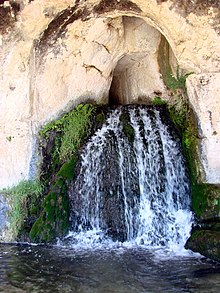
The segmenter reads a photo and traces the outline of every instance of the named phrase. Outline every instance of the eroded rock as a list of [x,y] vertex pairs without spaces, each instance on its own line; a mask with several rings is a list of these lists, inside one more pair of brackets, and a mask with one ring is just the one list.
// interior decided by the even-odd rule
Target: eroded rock
[[[3,28],[4,32],[1,36],[1,71],[0,84],[1,88],[0,109],[0,157],[0,187],[10,186],[23,179],[29,178],[37,172],[34,167],[36,160],[36,134],[39,128],[46,122],[59,116],[62,112],[72,108],[81,101],[89,100],[98,103],[109,103],[109,89],[110,95],[118,96],[116,101],[122,103],[132,103],[140,100],[144,102],[154,97],[158,93],[168,99],[168,95],[162,79],[158,62],[159,47],[161,36],[165,37],[169,44],[171,53],[170,60],[174,72],[178,64],[184,72],[192,72],[208,76],[220,71],[220,44],[215,25],[218,20],[218,1],[195,1],[191,4],[185,1],[153,1],[103,1],[94,0],[73,2],[69,0],[61,1],[5,1],[0,7],[6,11]],[[198,83],[194,82],[195,91],[200,94],[200,86],[206,88],[194,109],[198,115],[201,126],[207,138],[202,141],[205,156],[203,161],[207,183],[219,182],[219,163],[214,154],[218,153],[219,147],[217,142],[219,130],[219,125],[216,119],[219,108],[217,101],[218,87],[213,78],[209,81],[205,79]],[[207,115],[202,116],[199,108],[206,107],[209,102]],[[15,3],[19,8],[12,18],[13,4],[15,10]],[[208,131],[204,130],[207,122],[211,128]],[[181,13],[186,5],[187,13]],[[193,94],[189,95],[195,105]],[[210,118],[214,129],[210,126]]]

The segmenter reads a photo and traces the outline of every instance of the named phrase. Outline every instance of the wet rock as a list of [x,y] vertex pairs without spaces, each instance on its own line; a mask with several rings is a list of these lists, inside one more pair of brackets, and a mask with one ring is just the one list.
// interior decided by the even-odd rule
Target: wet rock
[[9,223],[8,212],[10,211],[10,207],[4,197],[0,194],[0,241],[7,241],[6,235]]
[[220,230],[218,231],[204,230],[198,230],[193,233],[189,239],[186,244],[186,248],[189,249],[193,250],[194,252],[198,252],[203,255],[207,257],[215,260],[219,262],[220,262]]

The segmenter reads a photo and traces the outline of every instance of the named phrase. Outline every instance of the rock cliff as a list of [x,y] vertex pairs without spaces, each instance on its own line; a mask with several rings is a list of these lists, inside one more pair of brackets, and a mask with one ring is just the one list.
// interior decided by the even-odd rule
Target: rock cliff
[[161,43],[164,37],[169,45],[168,59],[175,73],[177,66],[185,73],[194,72],[187,80],[187,89],[190,103],[197,117],[201,146],[200,157],[204,171],[203,182],[220,184],[220,120],[219,116],[220,104],[219,96],[220,86],[219,82],[220,62],[220,29],[219,25],[220,13],[219,1],[185,0],[178,1],[140,0],[91,0],[85,1],[59,0],[33,0],[17,0],[15,1],[0,1],[0,55],[1,59],[0,94],[0,188],[13,185],[23,179],[32,178],[37,172],[36,136],[39,129],[46,123],[72,108],[80,102],[88,101],[100,104],[113,103],[127,104],[137,102],[147,102],[157,95],[169,99],[169,94],[163,81],[158,60],[162,58]]

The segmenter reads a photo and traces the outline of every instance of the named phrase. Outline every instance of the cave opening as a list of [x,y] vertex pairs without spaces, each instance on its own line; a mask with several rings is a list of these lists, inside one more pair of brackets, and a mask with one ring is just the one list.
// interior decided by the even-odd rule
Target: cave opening
[[137,17],[133,17],[123,16],[124,40],[124,51],[113,70],[111,86],[109,92],[109,105],[122,105],[136,103],[148,103],[156,96],[167,97],[167,89],[165,84],[165,80],[167,73],[171,68],[175,75],[175,73],[177,66],[177,61],[169,43],[165,37],[155,28],[147,24],[146,21]]
[[130,103],[131,95],[138,91],[138,86],[139,86],[138,82],[140,78],[135,81],[134,77],[133,76],[136,66],[140,66],[146,54],[142,53],[132,53],[134,54],[130,54],[126,55],[119,60],[114,70],[113,75],[111,86],[109,92],[109,104],[112,105],[122,105]]

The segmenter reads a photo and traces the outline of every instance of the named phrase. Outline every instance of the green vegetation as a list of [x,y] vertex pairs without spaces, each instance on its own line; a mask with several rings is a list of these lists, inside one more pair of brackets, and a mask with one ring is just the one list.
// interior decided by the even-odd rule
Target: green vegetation
[[130,116],[128,112],[125,112],[121,114],[120,118],[121,124],[122,122],[122,128],[124,129],[122,129],[125,135],[128,139],[131,144],[134,140],[134,137],[135,135],[133,127],[131,125]]
[[192,249],[194,251],[199,252],[203,255],[207,257],[215,260],[219,262],[220,262],[220,231],[216,231],[206,230],[201,229],[193,232],[191,237],[189,239],[186,244],[186,248],[188,249]]
[[89,104],[84,105],[80,104],[71,112],[64,115],[61,119],[49,123],[39,132],[42,149],[44,150],[44,164],[41,179],[47,187],[46,195],[42,201],[41,209],[32,227],[29,235],[31,240],[37,242],[51,242],[57,237],[61,237],[67,233],[69,224],[69,212],[68,185],[69,180],[73,179],[74,175],[74,167],[78,158],[78,151],[83,142],[91,132],[92,119],[95,113],[95,107]]
[[185,90],[185,85],[187,77],[193,73],[193,72],[188,73],[184,74],[180,71],[179,67],[177,67],[176,77],[173,75],[171,67],[169,66],[165,75],[165,79],[164,81],[166,85],[170,90],[175,91],[179,89]]
[[200,137],[198,132],[198,128],[195,117],[193,111],[189,108],[188,104],[183,102],[182,109],[178,106],[173,105],[169,107],[169,111],[170,117],[173,122],[179,131],[182,139],[182,147],[184,155],[185,156],[191,182],[192,198],[192,206],[195,213],[198,218],[201,219],[215,218],[220,216],[220,188],[214,185],[202,183],[201,182],[203,171],[200,165],[199,150],[199,145]]
[[69,222],[69,201],[67,191],[68,187],[67,180],[73,178],[74,168],[77,159],[75,155],[71,160],[64,164],[56,175],[56,177],[50,189],[43,202],[42,206],[43,208],[38,218],[35,222],[30,232],[30,240],[37,242],[49,242],[53,241],[56,237],[60,237],[64,235],[68,232]]
[[175,125],[181,132],[182,133],[184,129],[188,128],[189,124],[188,125],[187,119],[189,119],[189,111],[188,101],[184,97],[184,93],[182,93],[178,95],[172,97],[168,105],[169,114],[172,121]]
[[10,199],[10,203],[11,209],[9,213],[10,228],[9,228],[13,237],[17,237],[18,233],[23,230],[26,223],[28,219],[29,213],[33,215],[35,207],[34,203],[41,195],[43,191],[42,185],[37,181],[21,181],[17,186],[7,189],[2,190],[1,193]]
[[71,112],[68,116],[64,125],[63,130],[64,134],[61,141],[60,153],[60,157],[61,161],[65,161],[69,159],[72,155],[74,155],[79,148],[82,142],[88,134],[89,128],[91,125],[91,116],[95,108],[90,105],[79,105],[76,109],[75,111]]
[[101,113],[97,114],[96,119],[96,123],[98,123],[99,125],[99,123],[103,124],[106,118],[105,119],[105,115],[102,111]]
[[160,98],[161,97],[156,96],[152,101],[152,105],[157,106],[165,105],[168,103]]
[[39,131],[39,138],[43,160],[43,163],[41,175],[41,181],[47,186],[51,179],[59,170],[64,163],[71,159],[72,156],[75,156],[83,141],[90,134],[92,120],[95,113],[95,107],[89,104],[80,104],[72,111],[66,114],[60,119],[49,123],[45,125],[43,129]]
[[29,240],[37,242],[51,242],[57,237],[63,236],[68,231],[69,221],[69,210],[68,187],[69,182],[74,176],[74,170],[78,157],[78,151],[85,139],[90,135],[93,118],[95,114],[96,108],[89,104],[81,105],[80,104],[72,111],[64,115],[61,119],[48,123],[39,133],[39,137],[40,149],[42,153],[43,162],[39,181],[22,181],[15,187],[1,191],[10,201],[11,210],[9,216],[11,233],[14,239],[25,240]]
[[193,111],[190,107],[185,86],[186,78],[192,73],[180,74],[179,67],[175,78],[172,73],[171,68],[166,62],[162,62],[163,76],[165,84],[170,91],[170,99],[167,105],[168,112],[171,120],[174,124],[179,132],[182,142],[182,147],[188,168],[189,176],[191,182],[192,204],[192,208],[195,213],[196,217],[201,225],[202,226],[193,230],[192,235],[186,243],[186,247],[218,261],[220,261],[220,247],[219,243],[220,237],[220,187],[215,185],[202,183],[203,177],[203,170],[200,161],[200,135],[199,135],[197,122]]
[[193,182],[192,187],[192,192],[193,208],[198,218],[203,220],[212,219],[216,219],[220,217],[220,188],[217,186],[208,184],[196,183]]
[[71,112],[65,115],[59,120],[54,121],[47,124],[38,134],[42,137],[49,138],[50,133],[52,130],[59,134],[55,144],[56,145],[55,154],[55,158],[58,155],[60,161],[63,162],[67,161],[79,148],[82,142],[85,138],[88,132],[91,125],[91,119],[93,112],[94,114],[95,107],[89,104],[80,104]]
[[169,117],[179,131],[182,141],[182,147],[188,168],[192,189],[192,206],[195,213],[198,218],[201,219],[215,218],[220,216],[220,188],[209,184],[201,183],[202,173],[203,171],[200,165],[199,152],[199,143],[200,137],[198,132],[198,128],[193,110],[190,108],[186,92],[185,83],[186,79],[191,73],[180,75],[178,68],[177,74],[177,78],[174,78],[170,72],[167,82],[167,86],[172,90],[172,94],[168,106]]

